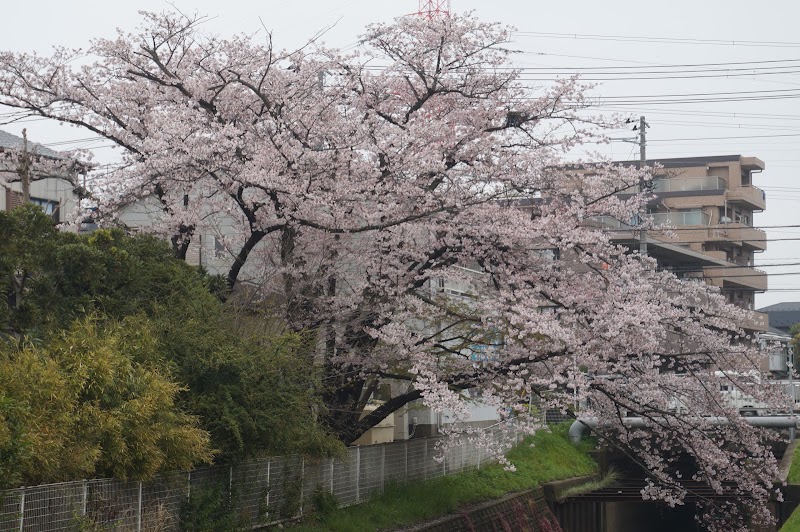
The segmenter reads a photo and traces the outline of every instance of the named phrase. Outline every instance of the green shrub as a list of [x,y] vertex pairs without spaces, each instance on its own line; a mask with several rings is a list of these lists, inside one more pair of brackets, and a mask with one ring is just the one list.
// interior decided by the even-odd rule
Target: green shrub
[[190,496],[182,507],[180,517],[180,530],[187,532],[213,532],[228,531],[233,532],[248,529],[246,521],[234,511],[235,494],[228,494],[226,489],[218,483],[213,485],[197,489],[193,489]]
[[316,514],[323,519],[331,514],[338,509],[338,502],[335,495],[324,489],[321,485],[317,485],[312,497],[312,503]]

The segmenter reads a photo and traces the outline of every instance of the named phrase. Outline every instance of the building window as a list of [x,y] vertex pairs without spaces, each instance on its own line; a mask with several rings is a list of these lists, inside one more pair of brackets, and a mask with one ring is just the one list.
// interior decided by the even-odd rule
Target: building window
[[44,211],[44,213],[51,217],[54,221],[59,222],[59,215],[60,205],[58,201],[49,200],[40,198],[30,197],[30,203],[37,205]]
[[214,256],[219,259],[224,258],[226,254],[226,249],[223,241],[219,238],[215,236],[214,239]]

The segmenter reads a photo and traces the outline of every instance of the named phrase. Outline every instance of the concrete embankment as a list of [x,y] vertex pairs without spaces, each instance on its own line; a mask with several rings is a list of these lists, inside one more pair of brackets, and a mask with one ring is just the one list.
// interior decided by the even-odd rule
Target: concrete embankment
[[[491,532],[507,530],[525,530],[533,532],[549,532],[562,529],[559,523],[559,519],[579,520],[585,516],[574,515],[556,517],[551,510],[551,506],[565,490],[595,480],[596,476],[588,476],[547,483],[540,488],[509,494],[504,497],[465,508],[458,512],[411,528],[404,529],[404,532],[451,532],[458,531],[481,532]],[[575,521],[576,527],[581,524]]]

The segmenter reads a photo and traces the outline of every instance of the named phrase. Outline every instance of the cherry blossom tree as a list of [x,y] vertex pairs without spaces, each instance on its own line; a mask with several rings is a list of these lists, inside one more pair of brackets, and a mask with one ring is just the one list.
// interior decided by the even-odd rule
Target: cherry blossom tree
[[[621,199],[618,193],[648,178],[648,173],[601,163],[568,170],[562,154],[602,133],[603,120],[581,112],[592,102],[578,79],[565,79],[543,88],[527,87],[511,63],[510,29],[457,15],[437,22],[408,18],[369,27],[356,50],[346,53],[311,43],[299,50],[280,51],[268,35],[221,38],[202,32],[202,18],[148,13],[139,32],[95,41],[87,52],[56,49],[51,56],[0,53],[0,103],[89,130],[122,148],[122,164],[104,176],[99,212],[110,219],[126,205],[148,201],[157,206],[152,229],[171,239],[180,257],[200,234],[217,234],[231,258],[226,274],[229,287],[279,309],[289,327],[316,332],[304,364],[318,373],[326,410],[319,417],[348,444],[397,409],[417,400],[457,418],[450,430],[482,438],[466,425],[471,398],[478,394],[517,430],[534,431],[542,426],[532,405],[595,416],[603,440],[625,451],[648,471],[650,481],[642,495],[680,505],[687,493],[681,479],[695,478],[736,499],[731,507],[709,502],[721,530],[770,519],[766,507],[777,471],[766,433],[745,423],[718,392],[722,380],[777,408],[778,396],[742,376],[757,366],[758,355],[739,326],[748,316],[702,284],[679,280],[647,258],[613,243],[596,221],[608,216],[630,221],[643,197]],[[386,382],[395,383],[393,396],[367,413],[365,403]],[[643,418],[646,429],[632,429],[624,421],[628,415]]]

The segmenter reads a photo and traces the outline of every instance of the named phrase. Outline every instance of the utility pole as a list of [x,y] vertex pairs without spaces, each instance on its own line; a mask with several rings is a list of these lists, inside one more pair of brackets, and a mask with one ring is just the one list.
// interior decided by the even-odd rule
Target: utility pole
[[[640,169],[646,166],[646,127],[648,127],[644,116],[640,116],[639,124],[638,128],[639,132],[640,162]],[[639,251],[641,255],[647,255],[648,253],[646,230],[642,224],[644,223],[644,216],[646,213],[646,205],[641,205],[640,209],[639,224],[640,222],[639,239]],[[644,187],[644,180],[641,181],[640,193]]]
[[28,151],[27,130],[23,129],[22,131],[23,139],[22,153],[19,159],[19,165],[17,169],[18,174],[20,177],[22,186],[23,204],[26,204],[30,202],[30,175],[31,165],[30,156]]
[[643,166],[646,161],[646,129],[647,125],[646,123],[645,116],[640,116],[639,127],[639,134],[640,156],[640,160]]

